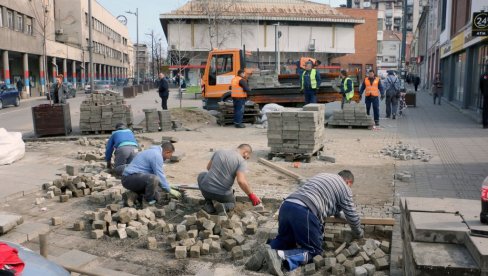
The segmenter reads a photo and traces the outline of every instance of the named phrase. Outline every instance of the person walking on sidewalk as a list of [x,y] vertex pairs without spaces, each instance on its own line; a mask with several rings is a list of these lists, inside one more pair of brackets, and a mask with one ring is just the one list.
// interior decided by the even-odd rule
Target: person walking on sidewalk
[[163,110],[168,110],[167,103],[169,96],[169,85],[163,73],[159,73],[159,84],[158,89],[159,95],[161,99],[161,105]]
[[346,70],[342,70],[340,71],[341,83],[340,88],[342,96],[341,107],[342,110],[343,108],[345,103],[350,103],[350,102],[354,95],[354,85],[352,81],[348,76],[348,74]]
[[245,128],[245,125],[243,123],[243,118],[244,114],[245,104],[247,100],[247,93],[251,91],[245,78],[245,71],[241,69],[237,72],[237,76],[234,77],[231,82],[231,96],[233,101],[234,111],[234,124],[236,128]]
[[313,103],[317,103],[317,98],[316,94],[319,88],[321,83],[321,79],[320,74],[313,66],[313,61],[307,61],[305,65],[305,71],[301,75],[301,90],[304,94],[305,98],[305,104]]
[[164,160],[170,159],[175,150],[174,145],[170,142],[163,142],[161,146],[153,146],[139,153],[125,169],[122,175],[122,183],[123,187],[141,196],[142,195],[147,203],[151,205],[155,204],[160,197],[159,191],[157,190],[158,186],[164,191],[169,193],[176,198],[181,198],[181,193],[169,185],[163,169]]
[[112,134],[107,142],[105,154],[105,159],[107,163],[107,168],[111,169],[112,165],[112,154],[115,156],[114,171],[117,176],[120,176],[123,172],[126,166],[131,163],[131,162],[136,155],[138,151],[138,144],[133,132],[129,129],[122,123],[118,123],[116,126],[116,130],[112,132]]
[[385,98],[383,86],[379,78],[375,76],[374,70],[370,70],[367,77],[364,80],[360,88],[360,101],[364,92],[365,96],[365,100],[367,115],[370,115],[371,104],[373,107],[374,121],[376,126],[379,126],[379,113],[380,95],[382,100]]
[[400,97],[400,83],[399,79],[395,76],[394,72],[390,70],[387,76],[384,84],[384,88],[386,92],[386,118],[389,118],[396,119],[396,115],[398,106],[398,100]]
[[485,70],[484,74],[482,74],[480,78],[480,82],[479,86],[483,97],[483,111],[482,118],[483,128],[488,128],[488,68],[485,68]]
[[246,144],[240,144],[237,149],[231,150],[220,150],[214,153],[207,165],[208,172],[203,172],[198,175],[198,186],[205,200],[205,205],[202,209],[211,214],[217,211],[214,207],[212,200],[218,202],[219,209],[219,213],[225,212],[234,209],[236,201],[232,187],[236,179],[239,186],[249,198],[254,206],[260,204],[261,200],[253,192],[246,178],[247,165],[245,160],[249,159],[252,153],[252,149],[250,145]]
[[418,90],[418,87],[420,83],[420,77],[416,75],[414,76],[413,77],[413,81],[415,92],[419,91]]
[[19,92],[19,94],[22,92],[23,88],[23,83],[21,78],[19,78],[16,84],[18,92]]
[[359,217],[356,211],[350,187],[354,184],[354,175],[348,170],[343,170],[337,174],[321,173],[307,180],[305,184],[286,198],[279,209],[278,226],[278,234],[276,238],[270,241],[268,245],[261,245],[245,265],[246,269],[254,271],[260,270],[266,262],[268,273],[275,275],[283,275],[281,267],[291,271],[312,261],[313,257],[323,253],[323,226],[327,217],[332,216],[344,218],[351,227],[354,238],[363,238],[363,232]]
[[436,104],[436,100],[438,97],[438,104],[441,105],[441,98],[443,94],[443,87],[441,78],[440,73],[436,73],[435,78],[433,84],[433,95],[434,105]]

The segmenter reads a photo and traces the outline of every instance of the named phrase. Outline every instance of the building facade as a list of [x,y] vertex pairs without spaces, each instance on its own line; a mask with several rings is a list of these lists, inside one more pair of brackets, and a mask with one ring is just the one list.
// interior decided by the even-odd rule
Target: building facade
[[[64,74],[64,82],[72,82],[76,85],[84,85],[89,79],[88,64],[88,2],[80,0],[47,0],[43,1],[23,0],[5,0],[0,2],[0,50],[2,57],[0,61],[0,81],[11,84],[20,80],[24,83],[26,95],[36,96],[45,93],[47,83],[54,82],[56,74]],[[126,78],[130,66],[129,51],[130,42],[127,27],[122,24],[94,0],[92,7],[94,79],[113,80]],[[44,48],[47,56],[44,67]]]
[[[198,67],[205,63],[210,49],[217,48],[221,49],[232,48],[245,49],[246,51],[259,52],[259,63],[266,67],[275,68],[277,57],[274,49],[279,48],[281,63],[296,61],[303,56],[311,57],[321,60],[322,64],[330,64],[332,58],[355,52],[355,42],[354,25],[364,23],[364,19],[350,16],[342,13],[326,5],[303,0],[271,0],[267,1],[255,0],[229,1],[231,0],[213,1],[190,0],[185,5],[170,13],[160,15],[160,21],[168,42],[168,55],[172,64],[181,64],[187,66]],[[198,79],[198,74],[190,74],[190,79]]]
[[145,79],[149,77],[149,59],[148,48],[146,44],[134,44],[134,49],[135,49],[134,53],[135,67],[135,74],[137,74],[137,68],[139,73],[139,77],[141,80]]

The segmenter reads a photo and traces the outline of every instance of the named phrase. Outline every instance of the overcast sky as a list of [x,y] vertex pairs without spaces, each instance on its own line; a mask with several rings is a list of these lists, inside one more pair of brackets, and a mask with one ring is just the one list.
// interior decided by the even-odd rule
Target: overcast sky
[[[133,12],[138,8],[139,10],[139,41],[142,43],[150,43],[151,39],[146,34],[154,30],[156,37],[163,38],[163,45],[166,45],[161,25],[160,26],[159,15],[176,9],[180,6],[187,2],[187,0],[96,0],[116,17],[119,15],[125,15],[128,20],[127,26],[128,26],[132,42],[136,44],[136,19],[134,15],[124,13],[129,10]],[[347,0],[312,0],[315,2],[329,4],[336,7],[341,4],[345,4]]]

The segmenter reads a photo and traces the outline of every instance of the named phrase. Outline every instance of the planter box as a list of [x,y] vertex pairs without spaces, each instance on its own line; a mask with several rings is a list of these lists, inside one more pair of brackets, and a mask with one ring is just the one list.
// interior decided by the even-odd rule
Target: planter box
[[32,107],[32,111],[34,130],[36,136],[39,137],[43,136],[64,135],[66,136],[73,131],[72,130],[70,114],[70,108],[68,103],[64,104],[53,104],[55,105],[43,104]]

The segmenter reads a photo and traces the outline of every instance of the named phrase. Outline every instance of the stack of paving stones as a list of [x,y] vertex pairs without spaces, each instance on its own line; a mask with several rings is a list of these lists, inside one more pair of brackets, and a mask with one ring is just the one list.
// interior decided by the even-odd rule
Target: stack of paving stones
[[117,123],[124,123],[128,126],[133,125],[133,117],[130,105],[126,105],[123,97],[119,93],[108,91],[103,92],[95,92],[89,95],[82,103],[80,107],[80,131],[88,133],[99,132],[114,131]]
[[252,75],[248,76],[248,84],[250,88],[279,87],[281,86],[280,81],[279,83],[278,77],[275,73],[274,70],[256,70],[255,72],[254,70]]
[[350,104],[344,104],[344,108],[341,110],[334,111],[331,117],[328,122],[329,125],[334,126],[342,126],[371,127],[375,124],[371,116],[366,114],[366,108],[364,105]]
[[268,145],[271,149],[271,153],[278,153],[307,154],[312,155],[324,146],[325,132],[324,126],[325,110],[325,105],[321,104],[311,104],[304,106],[302,110],[292,109],[287,109],[283,111],[271,112],[267,112],[268,122],[267,134],[268,140]]
[[449,198],[428,198],[409,197],[400,199],[400,228],[394,232],[401,232],[403,246],[403,263],[404,275],[488,275],[488,236],[488,225],[481,223],[479,218],[480,210],[480,200],[473,200]]
[[400,140],[396,145],[389,145],[381,150],[380,149],[380,153],[386,156],[390,156],[398,160],[421,160],[424,162],[428,162],[432,159],[432,155],[425,150],[407,144],[403,144]]
[[158,111],[155,109],[142,109],[145,114],[145,127],[147,132],[156,132],[160,130],[163,131],[171,131],[173,126],[171,118],[171,115],[169,110]]
[[[224,102],[219,102],[218,105],[219,105],[218,110],[219,114],[217,116],[217,123],[222,126],[232,124],[234,123],[234,108],[232,103]],[[257,122],[257,120],[260,116],[260,112],[259,105],[249,101],[245,103],[243,118],[243,123],[249,123],[253,124]]]

